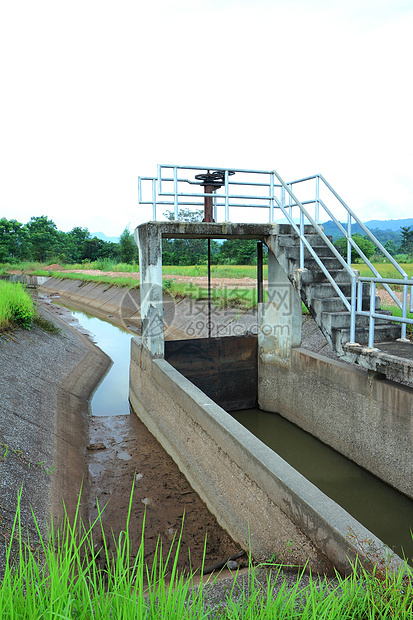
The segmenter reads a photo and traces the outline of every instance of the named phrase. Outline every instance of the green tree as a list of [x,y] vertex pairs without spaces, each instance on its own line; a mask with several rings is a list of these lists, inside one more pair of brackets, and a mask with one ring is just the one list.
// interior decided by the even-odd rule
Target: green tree
[[413,228],[410,226],[406,227],[401,227],[400,229],[401,239],[400,252],[407,254],[413,254]]
[[95,261],[99,259],[107,258],[114,261],[118,261],[120,257],[120,247],[118,243],[106,242],[100,239],[96,237],[86,239],[83,245],[82,256],[82,260],[87,259],[91,261]]
[[[374,244],[367,236],[363,236],[359,234],[353,234],[352,238],[367,258],[369,258],[375,253],[375,248]],[[343,256],[347,256],[347,237],[342,237],[336,241],[334,245],[337,247]],[[355,263],[361,260],[360,256],[357,251],[357,250],[352,247],[351,250],[351,262]]]
[[43,262],[54,257],[58,249],[59,239],[59,234],[55,223],[44,215],[40,216],[32,217],[27,225],[31,250],[31,255],[34,260]]
[[129,231],[127,226],[122,233],[119,240],[120,248],[120,256],[122,262],[131,264],[137,260],[137,247],[135,243],[133,235]]
[[82,259],[84,244],[86,240],[90,239],[90,231],[86,228],[78,227],[74,227],[67,235],[66,252],[69,259],[74,262],[80,262]]
[[14,219],[8,220],[4,217],[0,219],[0,261],[6,261],[21,260],[29,257],[29,234],[26,226]]
[[395,240],[389,240],[385,242],[384,247],[389,253],[392,257],[393,256],[398,252],[398,249],[394,241]]
[[233,239],[228,239],[223,242],[219,250],[218,259],[218,263],[226,263],[239,265],[254,264],[256,263],[257,249],[257,240]]

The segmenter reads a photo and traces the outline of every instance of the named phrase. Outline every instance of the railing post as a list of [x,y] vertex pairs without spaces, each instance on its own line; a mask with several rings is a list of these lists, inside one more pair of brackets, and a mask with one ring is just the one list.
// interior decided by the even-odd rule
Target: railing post
[[[292,217],[292,197],[290,192],[289,194],[289,213],[291,219]],[[292,191],[292,183],[288,184],[288,186],[291,193]]]
[[152,179],[152,195],[153,215],[153,221],[156,221],[156,179]]
[[351,283],[351,305],[350,328],[350,343],[355,345],[356,321],[356,284],[357,286],[356,278],[352,276]]
[[229,201],[228,194],[229,190],[228,177],[228,170],[225,170],[225,222],[229,222]]
[[352,248],[350,240],[351,238],[351,215],[352,214],[348,213],[347,224],[347,263],[350,267],[351,265],[351,248]]
[[369,335],[368,348],[374,348],[374,336],[375,320],[373,314],[375,311],[375,303],[376,283],[371,281],[370,286],[370,306],[369,329]]
[[362,311],[362,305],[363,287],[363,283],[362,281],[358,281],[357,292],[357,311]]
[[[408,292],[408,288],[407,284],[403,286],[402,311],[402,318],[407,318],[407,312]],[[406,323],[402,323],[401,332],[401,337],[402,339],[406,339],[407,329],[407,325]],[[406,276],[402,279],[407,280],[408,276]]]
[[173,169],[173,173],[174,193],[174,216],[175,220],[178,220],[178,200],[177,173],[177,169],[176,165]]
[[317,175],[316,178],[316,194],[315,213],[315,220],[318,225],[320,223],[319,212],[319,175]]
[[162,169],[160,164],[159,163],[157,167],[158,173],[157,172],[158,186],[158,193],[161,194],[162,194]]
[[270,207],[269,218],[269,222],[272,223],[274,222],[274,175],[272,172],[270,175]]
[[300,269],[304,269],[304,243],[303,239],[305,230],[304,225],[304,214],[301,210],[300,213]]

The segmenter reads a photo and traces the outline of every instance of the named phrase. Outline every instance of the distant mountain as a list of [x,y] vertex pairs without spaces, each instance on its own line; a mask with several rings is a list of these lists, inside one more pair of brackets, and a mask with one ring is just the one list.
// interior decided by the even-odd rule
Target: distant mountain
[[92,238],[95,237],[102,240],[106,242],[110,242],[117,243],[119,242],[119,237],[109,237],[104,234],[105,233],[99,232],[94,232],[90,233]]
[[364,224],[370,229],[375,228],[375,229],[386,230],[399,231],[400,227],[413,226],[413,218],[405,218],[407,219],[387,220],[370,220]]
[[[364,223],[374,236],[383,244],[387,241],[392,240],[397,244],[401,241],[400,232],[401,227],[413,226],[413,218],[405,218],[407,219],[389,220],[371,220]],[[334,222],[329,221],[322,224],[326,235],[331,235],[334,241],[343,236],[343,234]],[[359,234],[364,235],[365,233],[359,225],[353,223],[352,228],[352,234]],[[343,229],[347,229],[347,224],[342,222]]]

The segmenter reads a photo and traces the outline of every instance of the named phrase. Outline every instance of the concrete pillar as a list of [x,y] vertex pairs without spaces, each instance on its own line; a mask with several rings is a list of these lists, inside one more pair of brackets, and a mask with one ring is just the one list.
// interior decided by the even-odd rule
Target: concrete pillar
[[160,227],[155,224],[147,223],[135,228],[135,240],[139,249],[139,263],[141,298],[142,344],[155,357],[164,357],[164,326],[162,284],[162,239]]
[[269,299],[268,303],[259,304],[258,311],[258,323],[259,327],[258,336],[259,359],[275,362],[284,365],[288,365],[292,348],[301,345],[302,303],[298,293],[289,280],[284,269],[278,261],[270,247],[276,245],[269,244],[268,251],[268,293]]

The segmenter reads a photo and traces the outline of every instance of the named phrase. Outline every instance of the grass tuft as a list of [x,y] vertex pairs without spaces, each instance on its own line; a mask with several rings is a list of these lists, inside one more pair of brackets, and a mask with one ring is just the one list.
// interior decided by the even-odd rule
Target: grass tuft
[[30,329],[35,316],[35,312],[32,299],[21,283],[11,283],[6,281],[0,280],[0,331],[3,331],[16,325],[25,329]]

